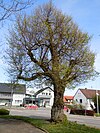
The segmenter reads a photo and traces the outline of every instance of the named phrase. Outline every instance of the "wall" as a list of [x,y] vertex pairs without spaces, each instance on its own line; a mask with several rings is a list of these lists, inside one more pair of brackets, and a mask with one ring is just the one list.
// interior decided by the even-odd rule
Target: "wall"
[[12,106],[21,106],[19,105],[23,103],[23,98],[25,98],[25,94],[13,94],[13,97]]
[[45,106],[45,102],[46,103],[46,107],[52,107],[54,99],[54,93],[51,89],[47,89],[43,91],[37,95],[37,98],[41,99],[40,100],[40,106]]
[[[87,99],[83,93],[79,90],[78,90],[75,95],[74,97],[74,101],[78,104],[80,104],[84,106],[86,108],[84,109],[91,110],[92,109],[90,105],[90,104],[92,100],[91,99]],[[82,99],[82,103],[80,103],[80,99]]]
[[80,104],[80,98],[81,100],[82,98],[82,103],[81,104],[84,106],[86,106],[87,102],[87,99],[84,95],[80,90],[78,90],[75,95],[74,98],[74,100],[75,102]]

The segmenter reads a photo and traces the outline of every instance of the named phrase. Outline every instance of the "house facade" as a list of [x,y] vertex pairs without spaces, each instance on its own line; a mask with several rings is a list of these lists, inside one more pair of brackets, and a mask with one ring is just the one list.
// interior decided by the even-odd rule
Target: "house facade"
[[38,106],[38,98],[37,100],[35,96],[36,90],[32,88],[27,88],[26,90],[26,94],[24,99],[23,100],[23,106],[26,104],[37,104]]
[[[48,87],[46,88],[40,89],[36,90],[38,89],[28,88],[26,90],[26,96],[24,100],[24,104],[36,104],[40,107],[47,107],[51,108],[53,106],[54,98],[54,93],[53,89],[52,89]],[[64,96],[63,99],[65,105],[71,105],[73,102],[73,96]]]
[[84,88],[86,89],[78,89],[78,90],[74,96],[74,98],[73,99],[76,104],[80,104],[86,108],[87,110],[91,110],[92,109],[91,106],[94,108],[95,108],[93,101],[93,99],[96,95],[97,91],[100,96],[100,90],[96,90],[90,89]]
[[54,93],[52,89],[50,88],[45,88],[47,89],[42,89],[36,92],[36,97],[38,100],[38,102],[39,106],[46,107],[50,107],[50,109],[53,105],[54,97]]
[[26,89],[26,85],[22,84],[18,84],[14,85],[10,83],[0,83],[0,104],[3,105],[12,104],[12,106],[20,106],[23,102],[24,97],[25,99]]
[[26,95],[24,99],[24,104],[36,104],[40,107],[47,107],[51,108],[53,104],[54,98],[54,93],[52,89],[48,87],[47,88],[39,89],[27,88],[26,93]]

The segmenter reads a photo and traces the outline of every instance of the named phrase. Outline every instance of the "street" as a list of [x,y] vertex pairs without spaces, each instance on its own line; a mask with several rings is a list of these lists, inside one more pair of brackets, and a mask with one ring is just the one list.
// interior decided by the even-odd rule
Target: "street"
[[26,116],[33,118],[46,119],[50,119],[51,115],[51,110],[48,108],[39,108],[35,110],[33,109],[22,109],[24,108],[20,109],[19,108],[17,109],[13,108],[15,109],[11,109],[10,114],[13,115]]
[[[27,116],[33,118],[46,119],[50,119],[51,115],[51,110],[48,108],[38,108],[37,110],[33,110],[21,108],[22,109],[18,108],[12,108],[10,112],[11,116],[12,115]],[[100,129],[100,117],[87,116],[77,115],[72,115],[65,112],[65,114],[66,114],[69,121],[77,122],[79,124],[84,124],[88,126],[95,127]]]
[[69,121],[73,121],[78,123],[79,124],[84,124],[91,127],[99,128],[100,130],[100,117],[86,116],[78,115],[74,115],[68,114],[70,115],[67,115]]

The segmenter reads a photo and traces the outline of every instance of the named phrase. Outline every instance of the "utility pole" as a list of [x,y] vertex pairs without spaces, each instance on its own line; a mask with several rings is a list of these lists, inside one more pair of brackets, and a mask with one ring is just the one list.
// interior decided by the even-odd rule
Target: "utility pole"
[[98,97],[99,95],[97,90],[96,89],[96,93],[97,105],[97,113],[99,116],[99,104]]

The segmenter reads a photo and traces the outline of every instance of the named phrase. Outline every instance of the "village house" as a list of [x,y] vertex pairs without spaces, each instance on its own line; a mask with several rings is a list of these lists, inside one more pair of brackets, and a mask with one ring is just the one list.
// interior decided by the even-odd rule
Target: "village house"
[[[50,109],[53,105],[54,99],[54,91],[49,87],[47,88],[40,89],[36,90],[38,89],[28,88],[26,90],[26,96],[24,100],[24,104],[36,104],[40,107],[50,107]],[[65,96],[63,97],[64,105],[71,105],[73,102],[73,96]]]
[[12,106],[20,106],[23,102],[24,97],[25,99],[26,89],[26,85],[22,84],[18,84],[4,83],[0,83],[0,105],[7,105],[12,104]]
[[51,108],[53,104],[54,98],[54,94],[53,90],[49,87],[48,88],[38,89],[27,88],[26,93],[26,97],[24,99],[24,104],[36,104],[40,107],[47,107]]
[[94,108],[95,108],[94,104],[93,99],[96,95],[98,93],[100,96],[100,90],[96,90],[90,89],[84,88],[86,89],[78,89],[76,93],[75,94],[73,99],[76,104],[80,104],[86,108],[88,110],[92,109],[91,106]]
[[35,95],[38,100],[39,106],[46,107],[50,107],[50,109],[53,105],[54,97],[54,93],[52,89],[50,88],[43,88],[45,89],[41,89],[35,93]]
[[73,96],[64,96],[63,99],[65,105],[72,105],[73,101]]

